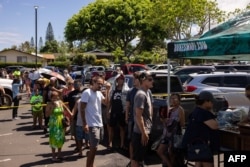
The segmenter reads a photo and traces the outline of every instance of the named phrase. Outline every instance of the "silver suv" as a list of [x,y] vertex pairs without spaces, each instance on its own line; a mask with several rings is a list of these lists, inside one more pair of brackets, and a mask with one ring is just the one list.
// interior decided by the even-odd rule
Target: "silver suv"
[[206,73],[210,73],[216,70],[217,69],[213,66],[181,66],[183,67],[178,67],[177,70],[174,71],[173,74],[179,76],[180,79],[183,84],[188,78],[189,76],[189,74],[202,72]]
[[186,92],[191,92],[197,94],[204,90],[210,91],[215,93],[219,93],[240,92],[244,92],[247,85],[250,84],[250,74],[245,72],[226,72],[228,73],[222,72],[212,72],[214,73],[206,74],[201,74],[197,73],[193,74],[190,74],[189,77],[183,85]]

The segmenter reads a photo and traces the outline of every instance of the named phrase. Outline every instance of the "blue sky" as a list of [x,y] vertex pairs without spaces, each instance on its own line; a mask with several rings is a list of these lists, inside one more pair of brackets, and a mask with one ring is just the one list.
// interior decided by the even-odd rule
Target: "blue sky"
[[[41,36],[45,42],[45,36],[47,27],[49,22],[51,22],[56,40],[60,41],[64,40],[64,29],[68,20],[82,8],[90,3],[95,2],[95,0],[0,0],[0,24],[1,22],[0,31],[0,51],[5,48],[10,48],[13,44],[18,46],[22,43],[26,41],[30,41],[32,36],[35,40],[35,12],[34,5],[40,6],[37,11],[38,33],[38,43]],[[217,0],[219,7],[223,10],[228,10],[232,11],[236,8],[245,8],[246,4],[250,3],[250,0]]]
[[0,24],[1,22],[0,31],[0,51],[5,48],[10,48],[13,44],[18,46],[22,43],[26,41],[30,41],[32,36],[35,40],[35,11],[34,7],[35,5],[39,6],[37,13],[37,21],[38,27],[37,31],[38,43],[40,37],[45,41],[46,30],[49,22],[51,22],[56,40],[60,41],[64,40],[64,29],[68,20],[75,14],[83,7],[96,0],[0,0]]

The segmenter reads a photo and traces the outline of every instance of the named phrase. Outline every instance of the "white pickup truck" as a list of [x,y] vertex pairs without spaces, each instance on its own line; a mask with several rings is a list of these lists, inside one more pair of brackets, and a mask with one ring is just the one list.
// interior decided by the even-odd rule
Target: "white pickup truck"
[[11,106],[12,102],[12,95],[13,97],[12,89],[12,84],[13,80],[10,79],[0,78],[0,87],[1,85],[4,89],[6,94],[10,96],[4,98],[1,94],[1,99],[0,99],[1,101],[0,106],[1,104],[0,109],[4,109],[7,108],[3,106]]

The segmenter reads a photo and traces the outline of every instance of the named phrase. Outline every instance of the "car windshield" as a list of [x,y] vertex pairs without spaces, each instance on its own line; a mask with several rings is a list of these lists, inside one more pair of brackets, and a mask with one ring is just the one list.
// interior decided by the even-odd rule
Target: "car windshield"
[[[167,80],[167,76],[163,76],[159,77],[155,77],[154,79],[153,88],[151,88],[151,90],[153,94],[160,93],[167,93],[168,84]],[[170,85],[170,87],[171,91],[169,92],[183,92],[183,88],[179,81],[178,77],[171,77],[170,82],[171,87]]]

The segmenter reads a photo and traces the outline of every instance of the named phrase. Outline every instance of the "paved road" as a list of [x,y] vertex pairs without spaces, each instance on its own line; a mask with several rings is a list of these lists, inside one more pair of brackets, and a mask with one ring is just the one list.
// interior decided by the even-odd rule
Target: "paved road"
[[[18,114],[21,119],[17,120],[11,120],[12,110],[0,110],[0,167],[43,167],[59,167],[70,167],[72,166],[77,167],[81,167],[85,166],[86,162],[86,157],[79,158],[75,152],[73,151],[75,147],[73,140],[69,140],[71,136],[67,135],[66,138],[67,140],[62,150],[65,158],[64,162],[58,163],[53,163],[50,161],[51,157],[51,150],[49,146],[48,140],[48,136],[44,135],[42,130],[32,130],[32,116],[30,110],[30,105],[25,103],[25,97],[21,102],[18,112]],[[98,155],[96,156],[95,165],[98,167],[125,167],[129,160],[124,152],[117,151],[115,152],[111,152],[107,151],[106,147],[100,145],[98,151]],[[146,166],[153,167],[161,167],[158,157],[152,153],[147,156]],[[84,150],[83,155],[86,155],[86,150]]]

